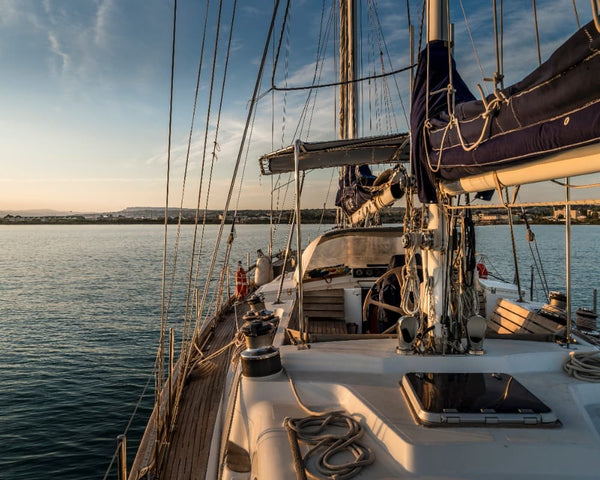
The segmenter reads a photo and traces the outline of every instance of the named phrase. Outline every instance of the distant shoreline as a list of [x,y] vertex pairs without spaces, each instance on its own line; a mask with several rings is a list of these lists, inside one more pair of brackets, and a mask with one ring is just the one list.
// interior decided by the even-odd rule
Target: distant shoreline
[[[132,207],[118,212],[107,213],[35,215],[24,213],[6,214],[0,218],[0,225],[145,225],[164,225],[165,211],[157,208]],[[269,212],[269,210],[237,210],[235,224],[252,224],[267,225],[272,223],[290,223],[294,213],[290,210]],[[534,207],[525,213],[528,223],[533,224],[542,224],[561,225],[565,223],[563,210],[544,207]],[[471,210],[475,225],[508,225],[508,217],[504,209],[485,209]],[[301,216],[303,224],[336,224],[337,209],[327,208],[325,209],[302,209]],[[572,223],[577,225],[600,224],[600,207],[591,206],[586,208],[575,209],[571,211]],[[168,224],[177,224],[181,215],[181,224],[194,224],[196,220],[196,211],[185,208],[181,213],[176,209],[168,209]],[[394,207],[380,211],[380,220],[384,224],[402,223],[404,216],[404,207]],[[222,220],[222,211],[208,210],[199,212],[197,223],[220,224]],[[513,214],[513,223],[524,223],[523,215]],[[230,211],[225,224],[232,224],[233,215]]]
[[[144,220],[136,219],[90,220],[79,220],[57,219],[53,220],[45,219],[32,219],[6,220],[0,217],[0,226],[31,225],[125,225],[164,225],[163,219],[148,219]],[[543,219],[529,219],[528,223],[532,225],[551,225],[562,226],[565,224],[564,220],[555,221],[551,221]],[[335,224],[335,219],[323,219],[322,222],[317,219],[303,219],[302,224]],[[571,225],[600,225],[600,219],[595,218],[584,221],[573,220]],[[268,225],[271,223],[267,220],[253,220],[248,221],[236,222],[237,225]],[[482,226],[508,225],[508,221],[480,222],[476,221],[475,226]],[[387,219],[383,223],[403,223],[401,218]],[[192,225],[195,223],[193,219],[182,219],[181,224],[186,225]],[[219,225],[221,220],[207,220],[205,223],[209,225]],[[174,218],[169,218],[168,225],[174,225],[178,224],[178,219]],[[517,220],[513,224],[524,224],[523,220]],[[226,225],[232,225],[231,221],[227,220]]]

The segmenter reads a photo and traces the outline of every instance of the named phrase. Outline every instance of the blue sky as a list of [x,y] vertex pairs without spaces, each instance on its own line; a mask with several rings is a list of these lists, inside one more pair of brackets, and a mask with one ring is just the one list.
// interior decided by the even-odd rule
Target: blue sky
[[[130,206],[159,206],[164,204],[172,17],[171,0],[0,0],[0,158],[3,166],[0,181],[0,211],[46,208],[67,211],[114,211]],[[219,137],[219,147],[209,208],[220,208],[228,185],[273,4],[273,0],[239,1]],[[206,3],[195,0],[179,0],[173,137],[172,192],[180,189]],[[267,97],[258,111],[243,182],[248,187],[240,197],[239,208],[266,208],[269,204],[267,188],[271,180],[258,177],[257,156],[291,142],[301,103],[301,94],[279,94],[272,98],[276,107],[272,134],[271,97]],[[293,2],[287,55],[288,84],[295,85],[307,84],[313,75],[321,11],[321,1],[301,0]],[[530,0],[505,0],[505,59],[506,85],[513,83],[538,65]],[[571,0],[547,1],[537,0],[543,59],[577,28]],[[408,43],[405,1],[378,0],[379,11],[394,69],[408,64]],[[490,15],[491,1],[463,1],[486,75],[492,76],[494,61]],[[204,65],[185,206],[195,206],[208,94],[210,61]],[[470,87],[482,81],[458,3],[451,16],[456,25],[457,62]],[[313,138],[334,138],[335,112],[328,104],[334,93],[331,89],[321,91],[309,132]],[[220,86],[232,1],[223,4],[223,24],[216,80]],[[322,207],[331,176],[328,172],[305,197],[307,207]],[[208,61],[212,56],[217,1],[212,0],[205,55]],[[589,1],[576,1],[582,25],[591,18]],[[418,29],[420,1],[411,1],[411,16]],[[408,75],[399,75],[397,81],[407,103]],[[397,129],[405,130],[402,113],[396,101]],[[284,58],[283,52],[276,82],[283,82]],[[214,94],[211,130],[214,126],[218,94]],[[332,71],[332,67],[324,67],[323,82]],[[179,204],[178,194],[173,193],[170,204]],[[333,204],[333,194],[329,195],[328,206]]]

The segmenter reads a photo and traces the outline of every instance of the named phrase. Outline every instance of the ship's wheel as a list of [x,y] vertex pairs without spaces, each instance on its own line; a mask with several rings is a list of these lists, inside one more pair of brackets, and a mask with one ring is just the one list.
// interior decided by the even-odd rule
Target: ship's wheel
[[[389,281],[390,277],[396,277],[398,291],[400,291],[403,283],[402,274],[402,266],[391,269],[385,272],[382,276],[378,278],[373,286],[366,295],[363,305],[362,316],[363,324],[369,325],[369,331],[378,330],[375,326],[378,321],[377,310],[382,309],[396,313],[401,316],[406,314],[404,310],[400,307],[400,302],[396,305],[384,302],[373,298],[373,291],[380,292],[380,297],[385,282]],[[386,333],[393,327],[389,327],[384,333]],[[377,307],[373,309],[369,307]]]

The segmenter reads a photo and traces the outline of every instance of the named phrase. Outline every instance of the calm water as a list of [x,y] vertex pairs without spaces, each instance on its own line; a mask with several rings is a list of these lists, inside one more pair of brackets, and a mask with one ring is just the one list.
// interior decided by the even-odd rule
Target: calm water
[[[116,436],[124,430],[151,371],[156,350],[160,315],[160,288],[163,229],[158,226],[4,226],[0,227],[0,440],[0,479],[65,479],[102,478],[114,452]],[[593,288],[600,288],[600,276],[596,264],[600,226],[575,226],[574,230],[573,262],[574,306],[591,306]],[[534,226],[551,289],[564,289],[564,228],[555,226]],[[489,258],[488,267],[510,281],[513,277],[512,256],[509,250],[508,228],[503,225],[478,228],[478,250]],[[238,226],[232,263],[268,243],[268,226]],[[128,435],[130,455],[133,455],[151,409],[152,397],[148,395]],[[523,285],[528,288],[531,260],[523,227],[516,227]],[[171,317],[175,325],[181,317],[182,292],[174,292]],[[211,252],[217,226],[207,229],[205,252]],[[182,252],[189,251],[191,226],[183,229]],[[313,239],[320,227],[305,226],[302,235]],[[286,231],[280,230],[276,238],[280,246],[285,242]],[[184,266],[186,255],[181,253],[179,265]],[[176,231],[171,228],[171,243]]]

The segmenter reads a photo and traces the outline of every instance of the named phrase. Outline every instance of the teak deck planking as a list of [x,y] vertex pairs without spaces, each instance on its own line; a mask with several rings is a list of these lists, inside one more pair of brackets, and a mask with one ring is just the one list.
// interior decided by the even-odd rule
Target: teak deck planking
[[[191,373],[184,389],[174,430],[160,472],[160,478],[164,480],[201,480],[205,478],[212,435],[218,411],[218,406],[222,396],[227,370],[230,366],[233,347],[212,361],[218,366],[207,377]],[[229,313],[217,323],[207,353],[215,351],[224,346],[232,340],[235,330],[235,322],[234,313]],[[246,304],[238,308],[238,319],[247,309]]]

